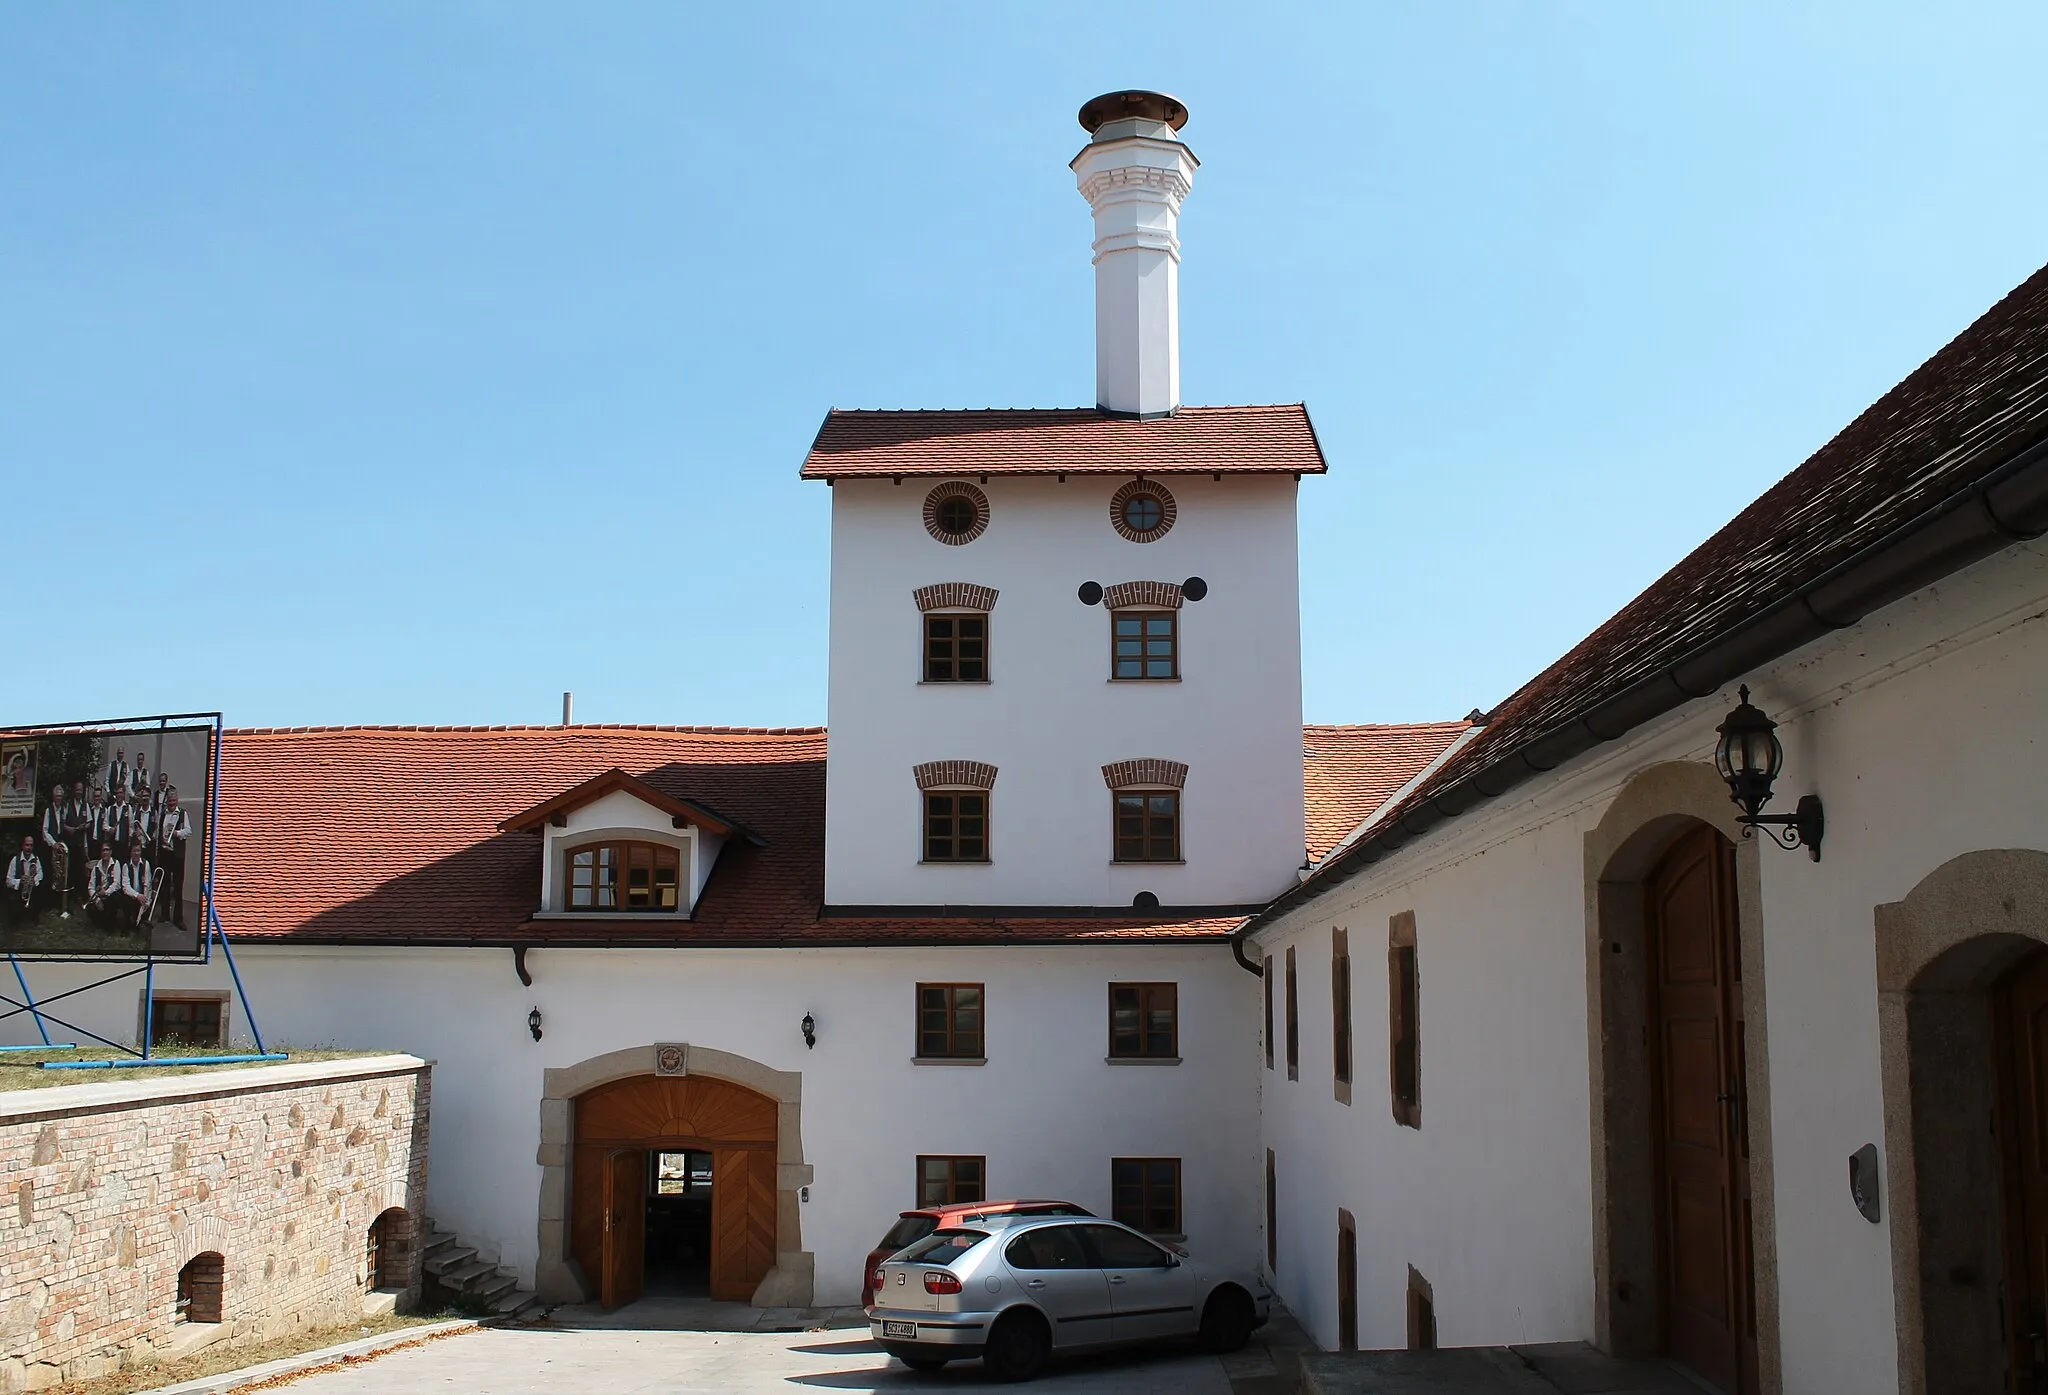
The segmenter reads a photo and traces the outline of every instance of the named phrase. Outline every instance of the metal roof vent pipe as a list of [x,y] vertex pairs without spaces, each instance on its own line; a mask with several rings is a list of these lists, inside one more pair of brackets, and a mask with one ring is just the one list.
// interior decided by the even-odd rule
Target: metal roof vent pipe
[[1170,415],[1180,404],[1178,321],[1179,212],[1199,163],[1177,134],[1189,117],[1186,106],[1173,97],[1152,91],[1130,90],[1099,95],[1080,108],[1079,122],[1091,135],[1090,143],[1070,162],[1081,194],[1091,203],[1095,227],[1097,405],[1105,413],[1144,419]]
[[573,692],[565,691],[562,696],[562,710],[561,725],[565,727],[573,725]]

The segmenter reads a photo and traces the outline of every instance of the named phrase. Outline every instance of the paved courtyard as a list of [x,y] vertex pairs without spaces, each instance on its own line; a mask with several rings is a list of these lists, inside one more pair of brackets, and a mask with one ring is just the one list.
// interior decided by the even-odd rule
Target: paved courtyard
[[[293,1395],[387,1395],[401,1390],[409,1395],[561,1395],[565,1392],[599,1391],[613,1395],[750,1395],[754,1392],[939,1390],[996,1386],[973,1361],[933,1376],[918,1375],[889,1358],[862,1329],[844,1328],[794,1333],[750,1331],[671,1331],[617,1327],[574,1327],[551,1322],[529,1327],[477,1331],[403,1350],[351,1368],[306,1376],[286,1386]],[[1233,1388],[1220,1360],[1185,1348],[1064,1362],[1035,1384],[1077,1395],[1232,1395]]]

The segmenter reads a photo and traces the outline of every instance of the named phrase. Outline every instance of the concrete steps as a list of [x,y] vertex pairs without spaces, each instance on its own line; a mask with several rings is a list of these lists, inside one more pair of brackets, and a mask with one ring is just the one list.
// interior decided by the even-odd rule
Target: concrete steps
[[535,1295],[518,1287],[516,1273],[479,1256],[477,1248],[464,1245],[456,1234],[439,1230],[429,1217],[422,1246],[425,1276],[425,1301],[429,1307],[451,1306],[476,1315],[516,1322],[534,1321],[545,1312]]

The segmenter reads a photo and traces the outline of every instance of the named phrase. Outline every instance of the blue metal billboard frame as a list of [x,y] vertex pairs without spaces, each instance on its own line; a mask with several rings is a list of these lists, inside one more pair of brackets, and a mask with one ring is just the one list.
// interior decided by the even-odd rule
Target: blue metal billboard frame
[[[5,728],[7,732],[46,733],[81,730],[146,730],[152,722],[159,733],[168,731],[174,722],[192,724],[210,720],[213,730],[206,796],[206,845],[200,897],[206,924],[197,957],[176,956],[175,963],[210,965],[214,945],[218,943],[256,1048],[255,1056],[155,1058],[146,1010],[142,1021],[140,1050],[107,1038],[46,1011],[46,1005],[142,974],[144,978],[144,1002],[152,1002],[157,953],[145,949],[141,965],[40,1000],[32,993],[22,958],[10,950],[7,955],[22,996],[20,1001],[0,992],[0,1022],[27,1012],[34,1020],[43,1044],[3,1050],[77,1050],[76,1043],[52,1043],[48,1028],[52,1023],[124,1054],[133,1061],[181,1065],[286,1058],[286,1053],[269,1053],[215,902],[221,751],[225,730],[222,712],[197,712]],[[33,956],[26,962],[125,962],[113,956]],[[119,1060],[46,1062],[45,1068],[89,1068],[126,1064]]]

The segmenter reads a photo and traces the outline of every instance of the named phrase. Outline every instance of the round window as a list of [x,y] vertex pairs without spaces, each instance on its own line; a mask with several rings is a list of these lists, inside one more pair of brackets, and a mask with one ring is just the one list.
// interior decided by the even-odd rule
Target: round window
[[935,521],[940,531],[953,536],[965,534],[973,530],[977,519],[977,513],[972,500],[964,496],[955,495],[941,500],[935,511]]
[[1171,493],[1157,481],[1137,479],[1128,482],[1116,490],[1110,501],[1109,518],[1116,531],[1128,541],[1148,544],[1162,537],[1174,526],[1177,509]]
[[1158,498],[1149,494],[1135,494],[1123,502],[1122,511],[1123,521],[1134,532],[1149,533],[1158,527],[1163,516],[1163,508]]
[[981,535],[990,520],[987,496],[973,484],[957,481],[939,485],[927,494],[923,508],[923,521],[931,536],[942,543],[955,546],[967,544]]

